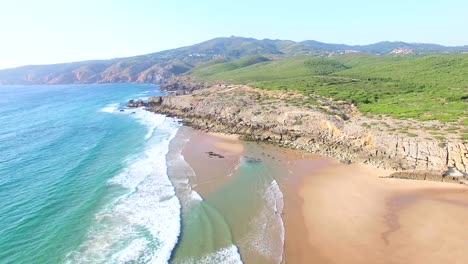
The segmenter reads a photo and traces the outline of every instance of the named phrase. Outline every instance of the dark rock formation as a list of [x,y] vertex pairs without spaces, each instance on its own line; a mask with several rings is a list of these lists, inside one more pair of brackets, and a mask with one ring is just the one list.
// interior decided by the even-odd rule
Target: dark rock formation
[[132,99],[128,101],[127,106],[132,108],[136,108],[140,107],[147,106],[147,102],[146,104],[143,100],[139,99],[135,101],[135,100]]

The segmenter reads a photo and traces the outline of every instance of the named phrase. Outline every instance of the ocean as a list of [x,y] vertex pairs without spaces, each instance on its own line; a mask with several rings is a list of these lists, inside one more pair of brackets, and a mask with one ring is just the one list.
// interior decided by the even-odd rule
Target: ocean
[[244,156],[232,175],[231,180],[217,190],[202,195],[191,189],[197,176],[183,157],[182,150],[188,139],[180,131],[182,125],[177,119],[155,114],[139,109],[125,109],[127,100],[165,94],[156,86],[147,84],[102,84],[98,85],[17,86],[0,86],[0,263],[245,263],[249,259],[257,259],[262,263],[282,263],[284,230],[280,215],[282,210],[282,195],[271,167],[266,163]]

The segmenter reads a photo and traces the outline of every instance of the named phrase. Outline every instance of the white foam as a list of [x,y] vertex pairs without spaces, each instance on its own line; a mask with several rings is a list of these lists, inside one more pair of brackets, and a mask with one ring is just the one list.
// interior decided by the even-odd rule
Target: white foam
[[119,104],[117,103],[111,103],[113,104],[109,104],[99,110],[102,112],[111,113],[115,112],[118,108]]
[[144,239],[135,239],[123,250],[120,251],[114,254],[111,258],[113,262],[122,263],[127,263],[135,260],[139,258],[144,252],[148,245],[148,240]]
[[147,140],[153,136],[154,132],[158,126],[160,126],[165,122],[175,122],[179,120],[174,118],[169,118],[169,119],[162,115],[159,115],[146,111],[142,108],[139,108],[134,110],[135,114],[134,116],[139,120],[139,122],[147,127],[147,133],[145,136],[145,140]]
[[146,137],[147,145],[145,152],[130,164],[119,174],[108,182],[125,187],[128,191],[125,195],[119,198],[112,207],[96,215],[96,223],[90,231],[87,240],[74,252],[67,257],[69,263],[79,263],[96,262],[125,263],[133,261],[148,263],[168,263],[171,253],[177,242],[180,231],[180,214],[181,206],[174,189],[167,175],[166,156],[169,149],[169,143],[175,135],[180,125],[169,118],[139,110],[135,116],[152,131],[150,135]]
[[189,263],[210,264],[216,263],[231,264],[241,264],[243,263],[237,248],[234,244],[232,246],[221,249],[216,252],[210,254],[195,262],[190,261],[186,263]]
[[[262,195],[266,205],[261,209],[253,219],[250,224],[255,227],[247,236],[241,239],[240,243],[247,245],[266,258],[272,260],[272,263],[282,263],[283,257],[285,231],[283,221],[281,217],[284,205],[283,200],[283,195],[277,182],[274,179]],[[276,232],[272,232],[272,230],[276,230]]]
[[[182,150],[185,144],[189,142],[189,138],[178,138],[178,145],[173,147],[173,152],[169,161],[170,166],[177,168],[177,173],[171,175],[171,179],[178,190],[181,203],[184,207],[184,211],[190,212],[192,207],[198,206],[204,201],[200,194],[193,190],[193,186],[197,184],[194,182],[196,179],[196,174],[192,167],[187,162],[182,154]],[[216,263],[237,264],[242,263],[241,256],[237,246],[234,244],[228,247],[220,249],[205,256],[200,259],[192,259],[184,260],[184,263],[190,264],[194,263],[209,264]]]

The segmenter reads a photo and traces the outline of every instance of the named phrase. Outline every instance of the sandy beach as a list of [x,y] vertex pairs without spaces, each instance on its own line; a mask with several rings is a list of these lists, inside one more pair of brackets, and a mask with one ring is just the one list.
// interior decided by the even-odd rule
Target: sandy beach
[[303,253],[303,259],[291,263],[466,263],[468,259],[468,251],[466,251],[466,239],[468,232],[465,226],[468,220],[468,187],[441,183],[378,178],[390,172],[374,169],[360,164],[345,165],[330,161],[329,165],[317,172],[301,171],[297,173],[304,175],[298,189],[302,202],[302,211],[307,232],[307,241],[311,248]]
[[[454,184],[379,178],[392,173],[359,164],[345,165],[331,159],[265,144],[260,144],[258,152],[289,172],[279,182],[284,198],[284,208],[282,216],[285,228],[284,263],[467,263],[468,253],[466,246],[468,231],[465,226],[468,221],[468,188]],[[243,142],[235,136],[206,133],[191,129],[190,139],[183,152],[185,158],[195,171],[198,179],[196,189],[202,193],[220,186],[231,177],[231,173],[239,163],[240,156],[249,154],[247,146],[257,143]]]
[[197,181],[195,186],[193,186],[195,190],[204,193],[214,188],[218,187],[229,178],[232,172],[239,163],[241,155],[243,154],[244,146],[237,136],[214,133],[207,133],[186,127],[184,133],[188,134],[190,139],[182,153],[185,159],[195,171]]

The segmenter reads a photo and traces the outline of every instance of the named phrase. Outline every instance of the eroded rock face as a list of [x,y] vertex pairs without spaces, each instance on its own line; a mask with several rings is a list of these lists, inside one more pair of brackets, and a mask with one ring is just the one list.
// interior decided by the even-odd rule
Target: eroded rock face
[[148,100],[148,106],[152,107],[154,106],[158,106],[162,104],[163,98],[164,97],[158,96],[156,97],[150,97]]
[[206,83],[193,80],[190,76],[184,75],[180,76],[172,76],[172,78],[167,78],[166,81],[161,83],[161,89],[164,90],[169,91],[192,92],[200,89],[207,88],[207,84]]
[[209,131],[240,134],[247,139],[273,142],[280,145],[305,150],[311,152],[324,154],[346,162],[362,162],[386,169],[431,171],[432,175],[454,168],[465,175],[468,170],[468,144],[460,141],[452,140],[444,144],[423,138],[363,127],[357,120],[363,118],[348,107],[341,107],[342,112],[332,115],[311,106],[300,106],[288,104],[288,98],[295,95],[254,89],[249,87],[232,86],[225,88],[214,88],[198,90],[190,94],[178,96],[174,94],[161,98],[155,98],[155,103],[149,109],[154,112],[178,116],[183,118],[194,127]]

